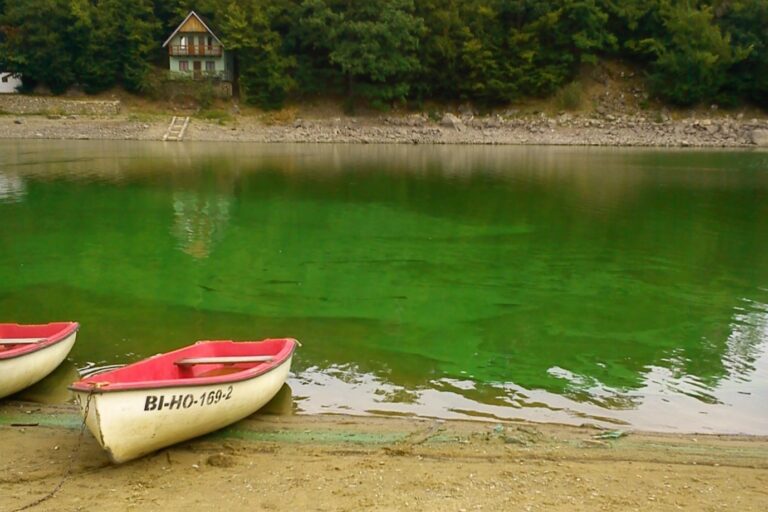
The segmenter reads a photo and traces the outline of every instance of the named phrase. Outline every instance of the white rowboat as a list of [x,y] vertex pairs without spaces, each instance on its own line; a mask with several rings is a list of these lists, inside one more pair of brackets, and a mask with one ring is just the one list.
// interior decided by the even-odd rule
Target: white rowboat
[[276,395],[287,379],[294,350],[298,343],[295,339],[272,339],[256,342],[209,341],[157,356],[108,372],[97,374],[70,385],[88,427],[113,462],[120,463],[139,457],[170,445],[208,433],[233,423],[254,413]]
[[40,325],[0,324],[0,398],[13,394],[38,382],[55,370],[65,359],[74,345],[79,325],[75,322],[59,322]]

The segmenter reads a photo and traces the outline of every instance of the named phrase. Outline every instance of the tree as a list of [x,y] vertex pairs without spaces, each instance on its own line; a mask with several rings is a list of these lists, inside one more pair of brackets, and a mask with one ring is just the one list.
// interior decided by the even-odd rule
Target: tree
[[615,48],[617,40],[615,35],[607,31],[608,14],[601,9],[594,0],[564,0],[559,13],[556,33],[560,36],[555,47],[558,51],[572,55],[575,63],[596,63],[599,54]]
[[113,38],[111,42],[113,52],[117,52],[117,58],[120,63],[119,72],[119,78],[127,90],[134,91],[140,91],[145,89],[151,69],[151,57],[161,39],[160,24],[154,15],[152,0],[133,0],[126,2],[119,0],[100,0],[98,8],[104,10],[105,24]]
[[[413,0],[371,0],[363,2],[324,0],[306,0],[303,5],[303,15],[298,24],[305,33],[316,32],[306,44],[316,51],[327,52],[328,63],[338,69],[344,78],[348,100],[352,101],[357,97],[365,98],[375,106],[382,107],[392,101],[405,99],[410,89],[410,80],[419,69],[418,50],[419,36],[424,29],[422,21],[413,14]],[[310,27],[323,27],[323,31],[313,31]]]
[[718,21],[723,30],[732,35],[732,43],[737,47],[750,50],[745,59],[735,64],[728,74],[724,92],[729,97],[720,99],[732,102],[739,98],[748,99],[768,108],[768,30],[768,2],[761,0],[735,0],[737,1],[721,2],[718,8],[722,11],[722,15]]
[[0,54],[4,55],[5,64],[8,71],[21,74],[27,84],[33,81],[43,82],[49,86],[54,94],[63,92],[76,81],[76,71],[73,45],[80,38],[71,38],[71,31],[75,21],[70,10],[70,2],[66,0],[27,0],[23,2],[13,2],[6,4],[3,25],[4,40],[0,46]]
[[103,90],[115,84],[117,80],[120,67],[120,61],[113,47],[113,40],[120,20],[115,18],[114,12],[109,12],[92,3],[88,0],[72,0],[74,20],[73,31],[83,39],[80,52],[75,57],[75,65],[78,71],[78,77],[86,92],[93,93]]
[[620,51],[621,56],[643,61],[647,63],[653,56],[649,54],[640,42],[650,38],[659,38],[663,36],[664,27],[662,22],[660,0],[600,0],[601,7],[608,15],[606,29],[617,38],[617,47]]
[[437,99],[454,99],[460,96],[460,87],[463,81],[462,62],[462,50],[465,44],[472,36],[471,32],[465,22],[465,14],[462,8],[462,0],[424,0],[416,3],[415,15],[422,19],[425,27],[420,39],[419,50],[420,70],[413,83],[411,94],[420,99],[430,98]]
[[663,4],[661,12],[665,30],[663,39],[648,39],[639,43],[657,57],[651,66],[649,78],[652,88],[659,97],[680,105],[692,105],[700,102],[714,99],[726,82],[729,68],[744,59],[749,52],[743,48],[731,46],[730,36],[723,33],[713,21],[712,9],[708,7],[696,8],[681,4],[672,4],[668,2]]
[[295,61],[282,53],[282,37],[270,25],[265,4],[257,0],[249,2],[231,3],[221,22],[222,32],[227,49],[235,52],[240,74],[240,85],[246,101],[266,109],[278,108],[282,106],[288,93],[293,87],[295,83],[289,73]]
[[485,104],[504,103],[512,100],[518,95],[520,84],[517,64],[515,57],[516,48],[512,48],[508,36],[514,29],[514,25],[507,9],[515,7],[496,0],[482,0],[464,4],[462,18],[467,20],[466,30],[459,51],[459,97],[464,100],[473,100]]

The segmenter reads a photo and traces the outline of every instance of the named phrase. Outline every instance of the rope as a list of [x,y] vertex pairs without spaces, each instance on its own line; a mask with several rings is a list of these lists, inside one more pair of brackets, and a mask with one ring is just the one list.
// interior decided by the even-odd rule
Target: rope
[[88,415],[91,399],[98,386],[94,386],[88,393],[84,410],[83,419],[79,432],[77,441],[69,460],[64,476],[54,488],[47,494],[31,503],[15,509],[9,512],[20,512],[36,506],[52,498],[63,486],[72,474],[72,467],[75,457],[79,451],[86,425],[86,419]]

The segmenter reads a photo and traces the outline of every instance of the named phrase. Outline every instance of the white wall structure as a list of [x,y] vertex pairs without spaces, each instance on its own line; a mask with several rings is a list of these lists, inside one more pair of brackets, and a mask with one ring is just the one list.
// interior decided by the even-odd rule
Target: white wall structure
[[6,72],[0,71],[0,93],[14,93],[18,92],[17,88],[21,86],[21,80],[19,76]]

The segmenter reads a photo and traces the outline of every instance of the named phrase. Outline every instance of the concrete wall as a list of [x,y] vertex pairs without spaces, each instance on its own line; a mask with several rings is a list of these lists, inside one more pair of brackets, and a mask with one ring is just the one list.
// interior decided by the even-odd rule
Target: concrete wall
[[120,110],[120,101],[102,101],[72,100],[41,96],[31,96],[18,94],[12,95],[0,95],[0,111],[13,114],[46,114],[108,116],[118,114]]

